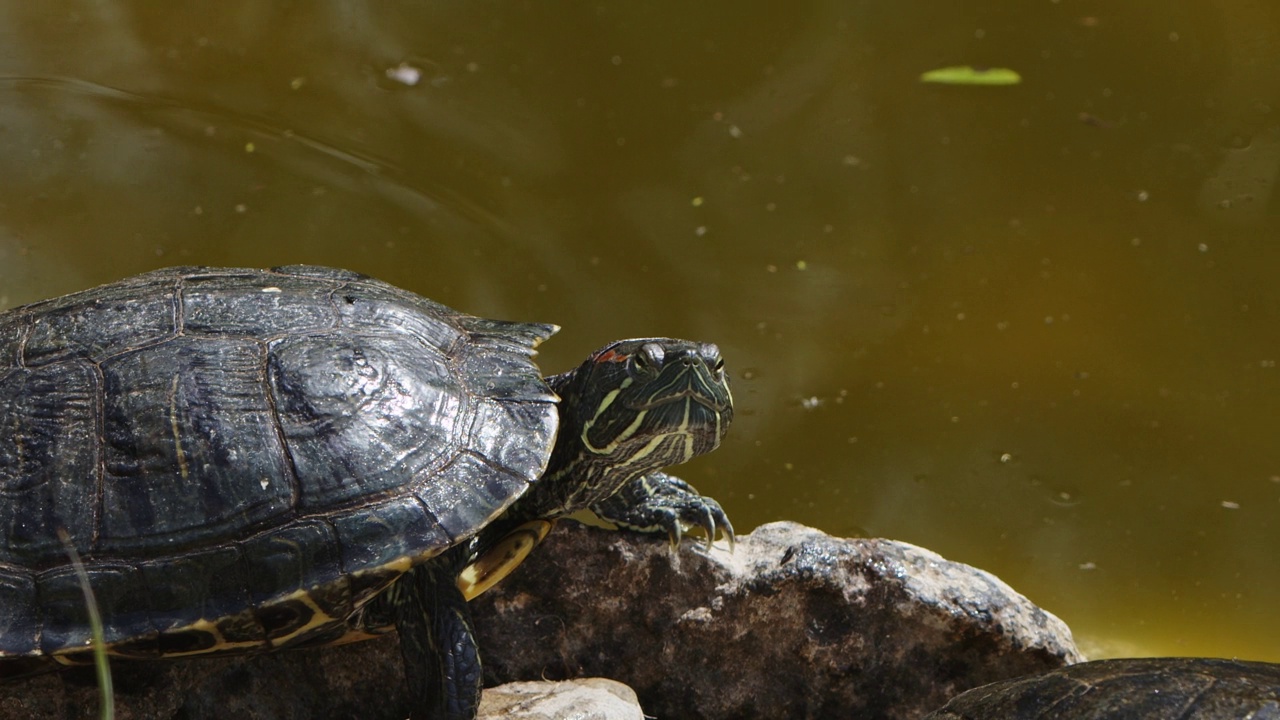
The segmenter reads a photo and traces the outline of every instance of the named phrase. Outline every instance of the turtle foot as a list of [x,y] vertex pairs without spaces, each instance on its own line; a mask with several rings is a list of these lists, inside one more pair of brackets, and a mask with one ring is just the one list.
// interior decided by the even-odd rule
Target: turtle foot
[[702,495],[692,486],[683,480],[662,472],[656,472],[633,479],[611,496],[593,505],[590,510],[602,519],[621,528],[648,533],[666,533],[673,547],[678,546],[685,532],[693,528],[700,528],[706,533],[708,550],[712,547],[718,531],[727,538],[732,552],[735,536],[731,523],[721,507],[714,499]]

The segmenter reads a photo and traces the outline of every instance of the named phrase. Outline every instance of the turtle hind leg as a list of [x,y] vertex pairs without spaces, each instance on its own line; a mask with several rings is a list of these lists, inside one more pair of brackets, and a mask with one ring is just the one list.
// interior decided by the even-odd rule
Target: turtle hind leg
[[663,472],[652,472],[629,481],[612,495],[592,505],[589,509],[600,518],[621,528],[648,533],[667,534],[673,546],[678,544],[685,531],[694,527],[700,528],[706,533],[708,549],[715,540],[718,531],[727,538],[732,549],[735,535],[732,526],[722,508],[714,499],[701,495],[693,486],[678,478]]
[[476,717],[481,692],[482,676],[481,662],[470,616],[464,597],[457,587],[454,563],[438,558],[414,567],[398,580],[387,592],[400,640],[410,698],[412,720],[472,720]]

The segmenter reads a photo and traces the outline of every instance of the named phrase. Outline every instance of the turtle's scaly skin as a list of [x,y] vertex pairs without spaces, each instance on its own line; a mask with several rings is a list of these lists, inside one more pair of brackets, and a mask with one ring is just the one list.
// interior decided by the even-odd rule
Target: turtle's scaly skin
[[323,642],[348,632],[347,617],[411,565],[472,535],[522,493],[543,471],[557,425],[555,400],[529,356],[555,326],[505,323],[474,318],[361,275],[326,268],[294,267],[276,271],[175,268],[0,313],[0,674],[30,669],[22,658],[81,660],[89,634],[83,598],[55,529],[64,527],[85,562],[103,617],[106,642],[113,654],[142,657],[228,652]]

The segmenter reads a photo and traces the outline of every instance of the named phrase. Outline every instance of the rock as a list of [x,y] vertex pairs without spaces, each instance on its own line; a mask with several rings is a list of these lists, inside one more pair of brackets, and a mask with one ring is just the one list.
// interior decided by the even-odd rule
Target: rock
[[[672,718],[919,717],[962,690],[1001,679],[1043,671],[1081,659],[1063,624],[990,575],[904,543],[882,540],[840,540],[795,524],[773,523],[741,538],[733,555],[719,548],[708,554],[690,540],[674,554],[665,542],[631,534],[604,532],[565,521],[514,575],[473,604],[489,685],[519,680],[609,677],[634,687],[647,714]],[[229,717],[274,720],[349,718],[403,720],[408,710],[397,641],[392,637],[346,646],[276,653],[263,656],[115,664],[117,718],[198,720]],[[97,691],[91,671],[78,670],[0,685],[0,718],[97,718]],[[544,687],[548,703],[563,699]],[[566,712],[553,703],[550,717]]]
[[842,540],[793,523],[773,523],[740,538],[734,554],[718,549],[706,554],[689,541],[675,554],[664,543],[622,532],[611,534],[565,522],[508,580],[473,603],[488,678],[493,681],[605,675],[633,686],[647,715],[684,718],[805,718],[850,717],[917,718],[963,690],[997,680],[1051,669],[1082,660],[1065,625],[993,576],[902,542],[872,539]]
[[508,720],[564,720],[568,718],[575,720],[643,720],[644,716],[635,693],[632,689],[616,681],[600,678],[589,678],[562,682],[520,682],[507,684],[485,690],[480,708],[480,720],[502,718]]
[[1211,658],[1142,658],[1094,661],[1028,677],[999,682],[965,692],[924,720],[1105,720],[1111,718],[1178,718],[1182,720],[1225,720],[1239,718],[1280,718],[1280,665]]

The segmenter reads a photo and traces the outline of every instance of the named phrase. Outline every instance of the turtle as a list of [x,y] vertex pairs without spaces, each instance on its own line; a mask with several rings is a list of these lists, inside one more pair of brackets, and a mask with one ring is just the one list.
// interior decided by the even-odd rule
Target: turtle
[[91,663],[90,628],[70,549],[80,556],[102,618],[105,648],[113,658],[144,659],[250,653],[342,643],[398,632],[413,718],[473,718],[481,690],[481,665],[466,603],[515,567],[561,517],[591,512],[612,526],[667,536],[674,545],[693,527],[732,543],[734,529],[719,504],[663,469],[717,448],[732,422],[733,404],[721,355],[715,344],[667,338],[626,339],[606,344],[573,370],[544,378],[534,363],[535,347],[558,330],[556,325],[477,318],[354,271],[298,265],[267,269],[171,267],[0,313],[0,650],[0,678]]
[[997,682],[963,692],[924,720],[1126,720],[1130,718],[1179,718],[1183,720],[1224,720],[1240,718],[1280,718],[1280,664],[1229,659],[1163,657],[1107,659],[1075,664],[1039,674]]

